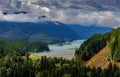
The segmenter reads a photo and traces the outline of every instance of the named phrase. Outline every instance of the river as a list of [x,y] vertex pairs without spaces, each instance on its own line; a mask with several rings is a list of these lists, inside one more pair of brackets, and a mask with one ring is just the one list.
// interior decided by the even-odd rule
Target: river
[[52,44],[54,45],[49,45],[50,52],[45,52],[33,53],[39,56],[43,56],[52,57],[59,57],[57,58],[62,57],[68,59],[70,59],[74,57],[75,49],[75,48],[79,48],[80,46],[85,40],[76,40],[67,44],[59,45],[54,44],[56,45]]

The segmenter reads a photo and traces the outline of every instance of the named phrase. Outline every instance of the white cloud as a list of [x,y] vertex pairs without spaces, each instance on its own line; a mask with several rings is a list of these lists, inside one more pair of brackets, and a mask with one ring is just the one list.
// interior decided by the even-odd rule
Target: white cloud
[[11,14],[5,15],[0,12],[0,20],[3,21],[7,21],[16,22],[14,21],[19,22],[34,22],[38,21],[37,17],[35,17],[31,14]]
[[68,24],[79,24],[89,26],[89,25],[104,26],[108,26],[115,27],[120,25],[120,15],[118,13],[110,11],[98,11],[100,12],[96,11],[83,11],[71,9],[65,10],[61,9],[63,10],[52,11],[48,12],[49,11],[44,11],[32,13],[24,14],[11,14],[5,15],[1,13],[0,14],[0,20],[10,21],[25,22],[36,22],[43,21],[37,18],[40,16],[45,15],[49,18],[50,18],[50,20],[58,21]]
[[120,15],[118,15],[118,13],[110,11],[82,11],[78,10],[80,11],[71,9],[69,10],[62,10],[60,13],[58,10],[59,14],[58,12],[56,17],[55,20],[58,20],[65,23],[71,24],[75,24],[88,25],[104,26],[111,26],[111,27],[120,25]]
[[41,7],[41,9],[47,12],[50,12],[50,9],[46,7]]

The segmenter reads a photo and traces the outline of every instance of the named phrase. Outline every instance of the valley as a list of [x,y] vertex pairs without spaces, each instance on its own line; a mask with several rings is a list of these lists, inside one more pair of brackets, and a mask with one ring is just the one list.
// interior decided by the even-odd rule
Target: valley
[[120,0],[0,0],[0,77],[120,77],[120,8]]

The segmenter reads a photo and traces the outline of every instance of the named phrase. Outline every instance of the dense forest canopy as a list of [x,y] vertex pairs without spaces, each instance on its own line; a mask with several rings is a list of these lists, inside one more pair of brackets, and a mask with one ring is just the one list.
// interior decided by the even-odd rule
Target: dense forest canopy
[[82,63],[75,60],[67,60],[60,58],[51,58],[41,57],[41,59],[32,60],[27,58],[17,57],[19,56],[5,56],[5,57],[0,59],[0,77],[119,77],[120,73],[119,67],[118,69],[115,65],[113,67],[111,63],[109,64],[108,68],[107,68],[103,70],[100,68],[93,68],[85,67]]
[[4,57],[6,55],[17,55],[21,56],[19,55],[24,56],[26,52],[38,52],[49,51],[48,45],[46,43],[42,42],[22,42],[24,41],[18,42],[13,42],[5,41],[1,40],[0,43],[0,57]]

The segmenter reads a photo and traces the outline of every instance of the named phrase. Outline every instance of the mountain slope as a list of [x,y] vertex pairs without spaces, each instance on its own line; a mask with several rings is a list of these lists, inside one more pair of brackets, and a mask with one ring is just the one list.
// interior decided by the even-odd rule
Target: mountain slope
[[112,64],[116,64],[120,69],[120,28],[118,28],[108,33],[101,35],[95,35],[90,38],[84,42],[78,50],[76,50],[77,57],[79,57],[84,60],[86,61],[86,66],[95,67],[93,66],[97,67],[106,68],[108,65],[110,61]]
[[69,25],[72,30],[81,38],[85,39],[90,37],[95,34],[102,34],[112,31],[110,30],[114,30],[112,29],[114,28],[106,27],[92,26],[87,26],[77,25],[72,24],[74,25]]
[[73,25],[72,26],[68,24],[64,24],[60,22],[56,21],[42,21],[37,23],[29,22],[11,22],[1,21],[0,24],[0,39],[14,41],[44,41],[48,43],[59,43],[67,41],[70,41],[78,39],[86,39],[94,34],[98,33],[102,34],[111,30],[112,30],[112,28],[100,27],[95,27],[89,26],[91,27],[85,27],[78,25],[77,26]]
[[94,67],[101,67],[103,70],[103,68],[107,68],[107,67],[109,63],[107,60],[107,58],[110,52],[110,48],[111,47],[107,46],[100,51],[98,52],[100,53],[98,53],[89,60],[86,62],[86,66],[89,66],[93,68]]
[[70,40],[74,40],[79,37],[77,37],[77,36],[72,29],[66,26],[66,25],[59,22],[55,22],[48,21],[44,22],[37,23],[25,22],[0,22],[0,39],[4,39],[12,41],[17,41],[21,40],[26,41],[45,41],[49,43],[53,43],[62,42]]
[[88,66],[92,68],[95,67],[97,68],[100,67],[103,69],[107,68],[110,62],[111,62],[113,66],[114,64],[118,67],[120,68],[120,62],[110,61],[107,60],[108,56],[110,52],[110,48],[111,47],[107,46],[101,50],[94,56],[89,60],[86,62],[86,66]]

